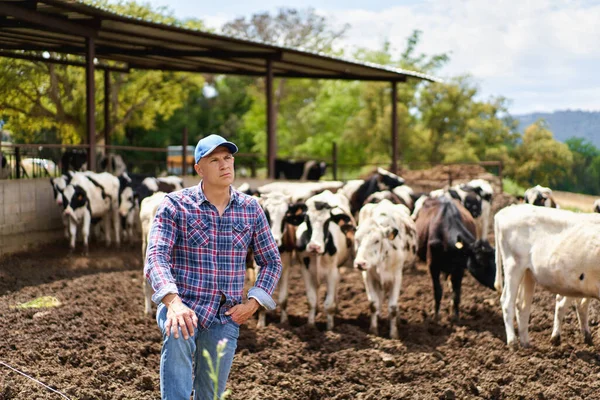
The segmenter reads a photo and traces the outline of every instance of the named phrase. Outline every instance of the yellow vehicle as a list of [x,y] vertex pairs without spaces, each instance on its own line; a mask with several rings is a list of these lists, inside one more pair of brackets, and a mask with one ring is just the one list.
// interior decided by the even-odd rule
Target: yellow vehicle
[[[167,171],[169,175],[182,175],[182,166],[183,156],[182,154],[183,146],[179,145],[180,146],[167,146]],[[194,175],[194,169],[193,167],[195,163],[194,154],[195,147],[188,144],[187,149],[187,175]]]

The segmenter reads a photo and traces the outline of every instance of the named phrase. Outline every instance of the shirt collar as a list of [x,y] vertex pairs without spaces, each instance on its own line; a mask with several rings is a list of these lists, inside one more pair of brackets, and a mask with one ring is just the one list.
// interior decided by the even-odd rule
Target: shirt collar
[[[230,203],[236,203],[236,205],[241,205],[243,201],[237,190],[234,190],[231,184],[229,188],[230,192]],[[203,202],[207,201],[206,195],[204,193],[202,187],[202,179],[199,184],[197,186],[197,194],[198,204],[202,204]]]

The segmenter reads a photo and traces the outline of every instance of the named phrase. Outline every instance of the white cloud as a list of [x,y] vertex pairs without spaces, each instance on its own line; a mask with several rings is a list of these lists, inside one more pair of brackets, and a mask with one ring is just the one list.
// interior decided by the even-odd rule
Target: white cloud
[[407,38],[415,28],[423,31],[421,46],[417,49],[428,54],[451,53],[451,61],[439,74],[445,77],[469,73],[479,82],[484,96],[499,95],[513,99],[512,113],[572,108],[600,109],[597,91],[589,88],[600,87],[600,77],[596,72],[600,59],[600,5],[578,1],[516,0],[496,0],[484,2],[471,0],[450,0],[443,2],[432,1],[413,5],[390,7],[380,11],[352,10],[319,10],[337,23],[349,23],[352,27],[346,38],[346,47],[380,48],[385,39],[389,39],[396,50],[402,51]]

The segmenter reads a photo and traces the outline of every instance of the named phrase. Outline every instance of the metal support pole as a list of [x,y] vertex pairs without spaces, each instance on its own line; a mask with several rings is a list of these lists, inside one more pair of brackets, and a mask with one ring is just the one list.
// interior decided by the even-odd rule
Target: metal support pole
[[[110,120],[110,93],[111,87],[110,74],[110,70],[104,70],[104,136],[105,146],[110,145],[110,133],[111,129]],[[108,153],[108,148],[105,152]]]
[[15,147],[15,173],[16,179],[20,179],[21,175],[21,164],[20,147],[16,146],[18,147]]
[[186,176],[187,174],[187,159],[188,153],[187,155],[188,137],[188,129],[186,125],[183,129],[182,142],[182,176]]
[[391,100],[392,104],[391,126],[392,144],[392,160],[391,169],[394,174],[398,174],[398,127],[397,104],[397,82],[393,80],[392,85],[392,96]]
[[95,52],[94,38],[88,37],[86,39],[86,114],[86,125],[88,140],[88,171],[96,171],[96,143],[95,120],[95,85],[94,76],[95,68],[94,64]]
[[275,163],[277,142],[276,141],[276,118],[273,99],[273,77],[272,60],[267,59],[266,91],[267,109],[266,111],[267,115],[267,154],[268,178],[273,179],[275,178]]

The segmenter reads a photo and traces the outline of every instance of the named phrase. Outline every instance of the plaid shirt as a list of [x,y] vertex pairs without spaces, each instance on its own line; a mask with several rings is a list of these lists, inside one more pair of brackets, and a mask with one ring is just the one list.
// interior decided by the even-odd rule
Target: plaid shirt
[[[144,272],[154,290],[153,301],[159,304],[164,296],[170,293],[177,293],[185,304],[197,314],[201,327],[208,328],[217,314],[223,324],[233,320],[224,314],[231,307],[241,303],[246,271],[246,257],[249,246],[254,252],[255,259],[260,268],[255,285],[248,292],[248,298],[254,298],[267,309],[274,309],[276,305],[271,296],[280,277],[282,268],[281,259],[264,212],[254,198],[232,189],[230,201],[223,214],[219,216],[217,209],[206,199],[201,182],[198,186],[184,189],[167,195],[159,207],[150,230]],[[226,303],[220,305],[222,295]]]

